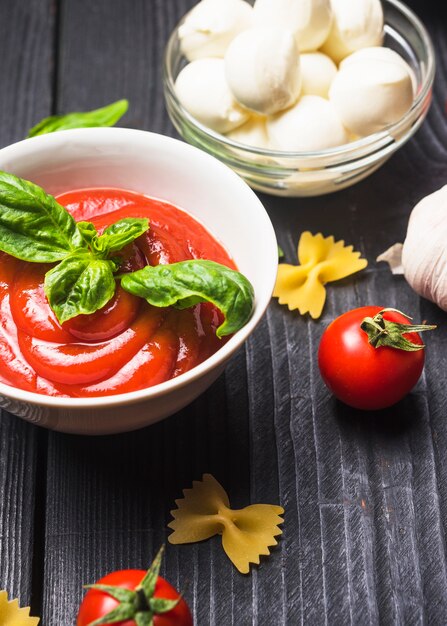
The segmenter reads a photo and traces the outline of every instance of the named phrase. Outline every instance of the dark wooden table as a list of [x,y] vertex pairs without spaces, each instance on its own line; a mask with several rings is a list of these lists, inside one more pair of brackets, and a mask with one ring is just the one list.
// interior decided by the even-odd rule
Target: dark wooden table
[[[247,577],[237,573],[222,551],[219,538],[194,546],[168,546],[162,574],[185,592],[198,626],[396,624],[447,624],[447,315],[414,294],[405,282],[374,261],[379,252],[404,237],[409,211],[419,199],[447,182],[447,12],[441,0],[414,0],[410,3],[427,25],[436,45],[438,67],[431,113],[420,132],[381,169],[361,184],[332,196],[309,199],[280,199],[262,196],[288,260],[292,261],[299,234],[304,229],[332,234],[355,245],[371,262],[366,272],[331,287],[322,321],[300,318],[273,302],[258,330],[211,389],[181,413],[141,432],[98,438],[69,436],[39,429],[3,412],[0,422],[0,586],[42,618],[42,626],[72,626],[83,591],[81,586],[116,568],[146,567],[159,546],[166,540],[169,511],[182,489],[206,472],[214,474],[227,489],[234,507],[254,502],[280,503],[286,508],[284,534],[277,550]],[[163,104],[161,77],[162,48],[175,22],[193,4],[193,0],[0,0],[0,144],[6,145],[24,137],[28,128],[49,113],[89,109],[126,96],[132,104],[123,125],[174,135]],[[375,414],[359,414],[338,404],[323,387],[314,358],[324,325],[344,310],[368,303],[397,307],[440,326],[428,339],[427,366],[415,391],[393,409]]]

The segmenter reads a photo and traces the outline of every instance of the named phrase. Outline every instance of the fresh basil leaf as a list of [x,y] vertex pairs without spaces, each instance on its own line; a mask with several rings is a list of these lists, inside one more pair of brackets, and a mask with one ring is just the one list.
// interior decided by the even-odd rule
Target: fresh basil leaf
[[207,301],[211,302],[222,311],[225,316],[225,322],[215,331],[218,337],[234,333],[242,327],[249,319],[253,308],[254,292],[251,283],[240,273],[220,264],[205,260],[189,260],[168,265],[148,266],[134,272],[121,276],[121,284],[123,288],[132,294],[145,298],[149,304],[160,307],[174,306],[180,309],[186,308],[200,302]]
[[29,131],[28,137],[51,133],[56,131],[77,128],[113,126],[127,112],[129,104],[127,100],[123,99],[101,108],[85,112],[75,112],[64,115],[56,115],[45,118]]
[[49,303],[60,323],[64,322],[80,314],[91,314],[106,305],[114,295],[116,286],[114,276],[115,264],[109,260],[98,259],[88,253],[76,253],[67,257],[45,275],[44,288]]
[[100,238],[94,225],[90,222],[78,222],[77,225],[83,240],[90,249],[94,256],[98,258],[107,258],[108,254],[106,247],[106,243],[104,240],[100,241]]
[[146,218],[125,218],[118,221],[105,229],[102,234],[99,236],[94,225],[90,222],[79,222],[77,225],[83,240],[90,248],[94,255],[100,258],[105,258],[111,253],[117,252],[143,234],[149,229],[149,220]]
[[120,250],[146,232],[149,228],[149,220],[146,218],[125,218],[118,221],[105,229],[102,235],[98,238],[98,242],[101,246],[103,244],[104,248],[109,254]]
[[94,239],[98,237],[97,231],[93,223],[85,221],[77,222],[77,226],[82,238],[87,245],[91,246]]
[[53,262],[61,260],[83,244],[75,221],[66,209],[59,204],[54,198],[37,185],[8,173],[0,171],[0,250],[5,252],[21,260],[33,262]]

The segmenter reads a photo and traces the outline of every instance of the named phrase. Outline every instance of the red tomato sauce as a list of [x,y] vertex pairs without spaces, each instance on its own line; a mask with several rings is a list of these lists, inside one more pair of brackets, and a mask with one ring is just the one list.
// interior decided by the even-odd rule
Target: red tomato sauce
[[[170,308],[157,308],[118,287],[113,298],[105,307],[91,315],[81,315],[60,325],[48,304],[43,287],[44,275],[52,265],[27,263],[15,259],[4,253],[0,253],[0,381],[22,389],[43,394],[66,397],[87,397],[119,394],[146,388],[180,375],[203,361],[219,349],[226,340],[216,338],[215,331],[223,319],[221,313],[208,302],[181,311]],[[225,250],[200,223],[186,213],[168,203],[127,191],[114,189],[87,189],[64,193],[57,198],[78,221],[92,221],[99,232],[120,219],[127,217],[147,217],[150,221],[150,230],[120,252],[123,261],[120,272],[134,271],[146,265],[166,264],[196,258],[212,260],[236,270],[234,263]]]

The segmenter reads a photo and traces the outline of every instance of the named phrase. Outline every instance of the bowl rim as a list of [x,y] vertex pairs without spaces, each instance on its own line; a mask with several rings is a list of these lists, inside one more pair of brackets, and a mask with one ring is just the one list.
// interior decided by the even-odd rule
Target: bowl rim
[[[178,30],[190,12],[186,13],[172,31],[164,50],[163,61],[163,81],[165,88],[165,96],[169,96],[184,119],[214,143],[233,150],[243,150],[246,154],[269,159],[304,160],[314,161],[339,157],[341,162],[355,160],[357,151],[364,152],[369,147],[373,150],[378,149],[391,139],[401,146],[402,138],[398,141],[394,140],[393,133],[411,122],[416,112],[416,120],[419,115],[420,109],[424,110],[424,103],[429,95],[433,84],[436,64],[434,46],[426,28],[417,15],[404,3],[399,0],[381,0],[382,4],[387,4],[393,7],[407,18],[422,40],[427,54],[427,62],[426,73],[420,89],[410,108],[405,115],[396,122],[388,126],[383,130],[342,145],[317,151],[282,151],[259,148],[240,143],[216,132],[204,125],[191,115],[182,105],[176,95],[174,78],[171,71],[171,61],[174,45],[178,36]],[[410,128],[409,136],[418,129],[420,124],[416,124]]]
[[207,163],[220,170],[231,180],[235,191],[240,190],[252,198],[254,211],[259,219],[261,227],[271,236],[271,250],[263,249],[263,254],[271,255],[272,269],[269,276],[264,276],[267,286],[270,281],[271,287],[260,294],[256,293],[252,314],[246,325],[234,334],[219,350],[202,362],[180,376],[140,390],[115,395],[86,397],[82,398],[52,396],[24,390],[17,387],[0,382],[0,397],[39,406],[63,409],[79,409],[90,410],[129,405],[160,397],[180,389],[199,379],[225,363],[236,350],[240,348],[261,320],[270,302],[276,276],[278,261],[276,233],[265,208],[257,196],[244,180],[223,163],[211,155],[183,141],[153,132],[142,130],[113,127],[111,128],[89,128],[65,130],[22,140],[0,149],[0,159],[6,160],[18,151],[20,159],[29,154],[28,146],[36,150],[54,142],[56,146],[62,136],[66,142],[76,141],[78,146],[84,139],[87,146],[93,139],[122,138],[123,142],[132,137],[143,137],[157,145],[165,144],[173,149],[202,161],[201,166],[206,167]]

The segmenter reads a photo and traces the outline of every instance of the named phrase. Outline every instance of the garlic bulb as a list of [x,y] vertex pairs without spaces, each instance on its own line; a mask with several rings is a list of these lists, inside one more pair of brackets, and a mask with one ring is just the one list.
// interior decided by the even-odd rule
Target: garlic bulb
[[[406,238],[401,250],[401,258],[404,276],[412,288],[420,295],[435,303],[446,312],[447,310],[447,185],[420,201],[413,210],[410,217]],[[400,243],[395,245],[376,260],[389,261],[392,270],[397,273],[399,250]]]

